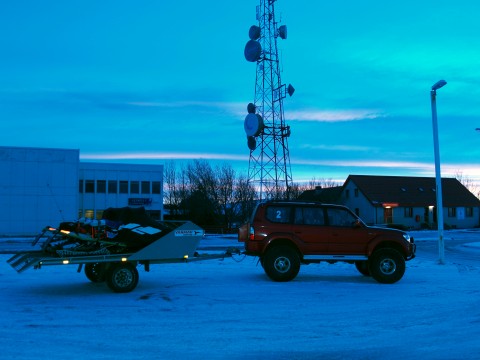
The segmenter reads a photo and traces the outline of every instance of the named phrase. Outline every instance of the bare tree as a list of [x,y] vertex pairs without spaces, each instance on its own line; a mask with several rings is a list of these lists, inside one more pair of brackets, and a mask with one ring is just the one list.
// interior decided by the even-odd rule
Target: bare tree
[[293,183],[290,187],[289,191],[290,193],[290,199],[294,200],[299,198],[299,196],[308,188],[304,185],[301,185],[297,183]]
[[461,171],[457,170],[455,174],[455,178],[473,194],[478,198],[480,198],[480,190],[478,184],[475,183],[471,178],[466,175],[464,175]]
[[178,205],[177,199],[175,197],[177,190],[176,188],[177,184],[175,163],[172,161],[169,162],[164,165],[164,185],[165,183],[164,192],[164,201],[170,208],[172,215],[175,215],[176,209]]
[[255,201],[256,191],[245,175],[239,175],[236,182],[234,201],[234,206],[236,213],[237,219],[241,222],[247,221],[253,212],[255,205]]
[[219,201],[217,187],[217,180],[214,172],[210,165],[204,160],[193,160],[195,161],[187,166],[187,175],[191,188],[188,204],[189,212],[191,219],[201,225],[215,225],[218,221],[220,211],[219,210]]
[[164,200],[170,209],[170,213],[173,218],[177,218],[179,216],[184,217],[188,212],[186,208],[186,200],[190,193],[190,188],[188,178],[184,167],[177,171],[175,162],[173,160],[165,164],[164,171],[164,181],[165,187],[164,196]]
[[317,187],[317,186],[321,186],[323,188],[328,188],[332,187],[341,186],[342,184],[330,178],[326,178],[316,179],[314,176],[309,182],[307,186],[308,186],[309,189],[313,189]]
[[235,172],[231,166],[225,163],[222,167],[217,169],[218,191],[218,197],[219,203],[224,220],[224,227],[230,228],[233,220],[234,214],[234,210],[233,206],[234,200],[235,174]]

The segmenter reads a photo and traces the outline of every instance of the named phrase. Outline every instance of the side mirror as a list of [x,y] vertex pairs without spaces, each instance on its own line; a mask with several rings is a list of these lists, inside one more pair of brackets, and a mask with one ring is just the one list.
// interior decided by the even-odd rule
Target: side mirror
[[360,220],[358,219],[356,220],[355,220],[352,227],[355,228],[361,228],[362,226],[362,224]]

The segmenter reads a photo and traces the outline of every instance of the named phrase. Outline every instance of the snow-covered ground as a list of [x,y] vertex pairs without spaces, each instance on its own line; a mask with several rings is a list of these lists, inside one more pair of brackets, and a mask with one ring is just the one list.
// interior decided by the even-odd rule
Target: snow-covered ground
[[[18,274],[5,262],[11,255],[0,254],[0,356],[5,359],[57,358],[82,359],[377,359],[479,359],[480,352],[480,262],[461,263],[461,258],[446,252],[446,265],[437,264],[435,251],[423,250],[436,241],[436,232],[414,232],[418,245],[417,258],[407,263],[407,270],[403,279],[394,285],[383,285],[361,275],[349,264],[324,264],[303,266],[296,280],[286,283],[276,283],[268,280],[255,258],[246,258],[239,263],[240,257],[183,264],[154,265],[148,273],[139,267],[140,282],[134,292],[123,294],[112,293],[105,284],[90,283],[83,274],[78,274],[74,265],[44,267]],[[480,231],[450,231],[445,236],[448,247],[459,243],[459,251],[480,259]],[[222,238],[207,238],[201,246],[211,249],[224,244],[238,244],[233,240]]]

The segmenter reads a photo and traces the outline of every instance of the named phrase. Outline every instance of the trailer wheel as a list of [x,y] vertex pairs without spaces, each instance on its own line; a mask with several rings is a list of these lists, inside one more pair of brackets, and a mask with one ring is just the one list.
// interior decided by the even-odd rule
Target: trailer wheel
[[111,290],[117,293],[124,293],[132,291],[136,287],[138,283],[139,275],[137,270],[135,266],[131,263],[126,262],[124,263],[116,263],[111,266],[106,277],[107,284]]
[[85,264],[85,269],[84,269],[86,277],[91,281],[96,283],[103,282],[105,281],[106,277],[106,267],[104,263],[89,263]]

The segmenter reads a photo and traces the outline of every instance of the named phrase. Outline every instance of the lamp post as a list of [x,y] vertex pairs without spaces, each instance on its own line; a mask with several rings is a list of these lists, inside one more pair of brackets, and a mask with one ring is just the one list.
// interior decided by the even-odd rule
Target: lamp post
[[439,263],[444,265],[445,261],[443,232],[444,230],[443,211],[442,186],[441,180],[440,157],[439,152],[438,129],[437,119],[436,100],[436,91],[448,83],[444,80],[440,80],[432,86],[431,91],[432,122],[433,128],[434,151],[435,161],[436,185],[437,218],[439,241],[438,239],[439,255]]

